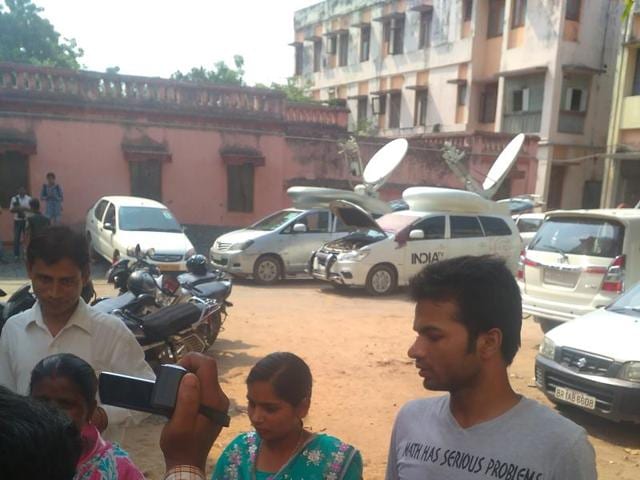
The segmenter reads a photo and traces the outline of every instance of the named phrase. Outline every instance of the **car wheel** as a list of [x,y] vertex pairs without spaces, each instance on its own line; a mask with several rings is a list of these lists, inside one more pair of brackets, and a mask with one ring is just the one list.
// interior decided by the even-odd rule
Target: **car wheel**
[[536,317],[536,320],[539,324],[543,333],[546,333],[556,327],[560,325],[562,323],[556,321],[544,318],[538,317]]
[[254,265],[253,276],[256,282],[263,285],[270,285],[279,281],[282,276],[282,268],[280,260],[276,256],[270,255],[266,255],[259,258]]
[[366,284],[366,289],[369,294],[379,296],[388,294],[394,291],[397,286],[397,275],[395,269],[389,265],[377,265],[371,269],[367,277]]

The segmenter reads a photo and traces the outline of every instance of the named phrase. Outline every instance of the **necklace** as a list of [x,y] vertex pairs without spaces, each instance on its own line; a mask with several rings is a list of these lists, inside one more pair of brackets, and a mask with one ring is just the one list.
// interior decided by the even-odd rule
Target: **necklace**
[[[292,460],[303,445],[305,431],[303,427],[300,431],[298,440],[288,459],[277,472],[269,476],[269,479],[273,479],[277,477],[283,469],[287,467]],[[251,471],[251,476],[252,480],[256,480],[257,465],[261,447],[262,443],[261,442],[256,453],[255,460],[253,463]]]

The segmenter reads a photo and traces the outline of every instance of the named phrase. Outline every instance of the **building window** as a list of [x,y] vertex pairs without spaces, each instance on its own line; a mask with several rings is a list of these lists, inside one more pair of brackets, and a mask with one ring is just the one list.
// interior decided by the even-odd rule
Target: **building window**
[[386,115],[386,94],[376,96],[372,97],[371,103],[372,109],[372,113],[375,115]]
[[390,45],[391,41],[390,38],[391,26],[391,22],[392,21],[388,20],[383,23],[383,41],[382,50],[383,56],[387,55],[391,52]]
[[416,90],[415,113],[414,126],[425,126],[426,124],[427,113],[428,97],[428,90]]
[[129,161],[131,189],[131,195],[155,200],[162,201],[162,162],[155,159],[140,161]]
[[490,38],[501,36],[503,33],[503,29],[505,9],[505,4],[504,0],[489,0],[489,9],[487,33],[487,37]]
[[512,112],[521,112],[529,110],[529,88],[523,88],[512,91]]
[[527,5],[527,0],[514,0],[513,7],[511,24],[511,28],[516,28],[524,26],[525,22],[525,17]]
[[389,101],[389,128],[399,128],[400,124],[401,97],[401,93],[391,93]]
[[418,49],[421,49],[430,46],[431,30],[432,24],[433,14],[432,10],[429,10],[421,12],[420,22],[419,39]]
[[327,37],[327,53],[330,55],[335,55],[337,52],[337,35],[333,34]]
[[313,43],[313,72],[319,72],[321,68],[322,48],[322,39],[316,39]]
[[581,0],[567,0],[566,10],[565,15],[565,19],[572,21],[579,21],[580,16],[581,4]]
[[235,165],[231,164],[227,165],[227,210],[233,212],[253,212],[254,192],[254,165],[250,163],[243,163],[245,164]]
[[463,21],[471,21],[472,17],[473,7],[473,0],[464,0],[463,3]]
[[587,93],[585,90],[577,88],[567,88],[565,96],[565,102],[564,107],[565,111],[576,112],[585,112],[587,108],[586,109],[587,97]]
[[366,25],[361,28],[360,47],[360,62],[369,61],[370,49],[371,29],[370,25]]
[[357,99],[357,121],[359,126],[363,125],[367,121],[368,115],[368,97],[362,97]]
[[636,52],[635,61],[635,65],[633,81],[631,95],[634,96],[640,95],[640,48]]
[[302,74],[303,70],[303,46],[300,44],[296,44],[295,47],[295,75],[298,76]]
[[392,53],[394,55],[403,53],[403,47],[405,24],[405,19],[403,15],[402,17],[394,18],[392,22],[392,36],[393,40]]
[[465,83],[460,83],[459,85],[458,83],[457,94],[457,106],[465,106],[466,104],[467,90],[467,84]]
[[338,35],[339,51],[339,66],[348,66],[349,33],[342,33]]
[[496,84],[489,84],[491,85],[486,85],[480,97],[479,123],[494,123],[496,114],[498,85]]
[[5,208],[9,208],[11,199],[17,192],[20,187],[28,188],[28,156],[14,151],[8,151],[4,153],[0,153],[0,207]]

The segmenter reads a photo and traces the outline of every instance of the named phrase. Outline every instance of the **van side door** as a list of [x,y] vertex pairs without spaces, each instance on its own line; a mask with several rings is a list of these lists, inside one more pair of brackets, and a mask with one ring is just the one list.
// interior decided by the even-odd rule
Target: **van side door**
[[477,216],[473,215],[455,214],[457,215],[450,215],[450,238],[447,242],[447,258],[450,258],[467,255],[480,255],[488,253],[488,246],[479,220]]
[[408,279],[415,275],[426,265],[442,260],[447,257],[445,241],[445,235],[446,219],[444,215],[437,215],[423,218],[419,220],[410,226],[408,230],[422,230],[424,237],[423,239],[408,239],[405,251],[405,257],[404,261],[406,278]]
[[[332,236],[330,221],[332,216],[328,210],[313,210],[298,218],[281,233],[288,236],[288,244],[287,255],[283,255],[286,266],[287,273],[296,274],[302,273],[307,268],[312,252],[316,251],[325,243],[331,240]],[[306,231],[302,232],[293,231],[296,224],[302,224],[306,226]]]

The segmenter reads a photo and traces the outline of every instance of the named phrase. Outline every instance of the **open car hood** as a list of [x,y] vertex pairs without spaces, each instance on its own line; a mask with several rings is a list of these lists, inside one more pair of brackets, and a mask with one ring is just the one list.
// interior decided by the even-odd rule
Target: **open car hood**
[[359,229],[369,229],[378,231],[384,233],[383,229],[379,225],[368,212],[356,204],[343,200],[335,200],[330,203],[329,206],[333,214],[337,216],[344,224],[351,227],[355,227]]

